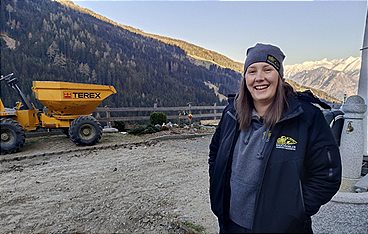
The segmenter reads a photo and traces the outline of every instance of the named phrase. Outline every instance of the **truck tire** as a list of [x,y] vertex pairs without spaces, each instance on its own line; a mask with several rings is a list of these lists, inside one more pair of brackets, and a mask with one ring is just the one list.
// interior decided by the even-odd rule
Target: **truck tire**
[[1,144],[1,149],[0,147],[1,154],[5,154],[18,152],[24,145],[25,141],[25,135],[24,131],[22,127],[16,120],[8,118],[0,119]]
[[73,120],[69,129],[69,135],[71,140],[77,145],[85,146],[92,145],[96,144],[101,139],[102,133],[102,128],[100,124],[94,117],[90,116],[81,116]]

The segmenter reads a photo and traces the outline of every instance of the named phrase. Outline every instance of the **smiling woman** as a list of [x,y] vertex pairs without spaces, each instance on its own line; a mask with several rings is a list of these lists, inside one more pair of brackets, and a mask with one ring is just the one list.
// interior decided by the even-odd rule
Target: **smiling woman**
[[247,50],[247,58],[244,67],[244,78],[241,83],[241,88],[239,92],[239,97],[236,102],[241,130],[248,128],[251,122],[251,113],[254,111],[263,119],[266,126],[270,127],[280,120],[285,104],[285,94],[294,92],[291,86],[283,80],[284,69],[283,68],[282,63],[285,57],[284,53],[277,47],[272,45],[258,44],[254,47],[252,47]]
[[323,204],[327,203],[338,190],[341,182],[341,163],[339,150],[321,111],[311,104],[313,97],[306,97],[294,92],[292,88],[283,78],[283,62],[285,55],[278,47],[266,44],[259,44],[247,50],[247,56],[244,67],[244,74],[239,92],[234,103],[230,103],[224,110],[223,115],[210,144],[209,164],[211,209],[218,218],[220,233],[278,232],[283,233],[312,233],[311,216],[315,214]]
[[250,65],[245,74],[246,78],[245,79],[247,88],[252,96],[254,105],[257,112],[262,118],[266,112],[266,111],[273,101],[276,94],[276,92],[279,82],[279,75],[276,69],[267,63],[261,62]]

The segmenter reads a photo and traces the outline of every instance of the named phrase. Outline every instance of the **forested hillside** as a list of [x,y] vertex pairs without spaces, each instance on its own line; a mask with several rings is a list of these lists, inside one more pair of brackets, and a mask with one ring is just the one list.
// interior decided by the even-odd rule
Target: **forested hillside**
[[[166,44],[158,40],[135,33],[118,26],[99,19],[91,15],[51,0],[1,0],[1,74],[6,74],[14,72],[19,81],[19,85],[28,97],[32,98],[31,89],[33,80],[50,80],[113,85],[119,93],[107,99],[104,104],[114,107],[127,106],[152,106],[155,101],[160,106],[186,105],[189,101],[198,105],[212,104],[219,101],[212,90],[207,87],[204,82],[209,82],[220,86],[220,92],[224,94],[236,92],[241,75],[233,70],[213,65],[209,67],[198,66],[190,62],[189,58],[185,52],[177,46]],[[14,103],[16,99],[13,93],[9,93],[9,89],[1,83],[1,96],[8,106]]]
[[91,15],[101,20],[109,23],[116,26],[121,27],[135,33],[145,36],[160,40],[165,43],[177,46],[184,50],[186,54],[193,58],[192,61],[193,63],[204,65],[208,67],[210,63],[218,65],[222,67],[229,68],[235,71],[242,73],[243,71],[243,63],[236,62],[225,56],[214,51],[209,50],[182,40],[176,39],[171,38],[159,35],[148,33],[136,28],[127,25],[123,25],[113,21],[88,9],[79,6],[75,4],[69,0],[56,0],[63,4],[78,11],[86,13]]
[[[89,10],[78,6],[67,0],[59,0],[55,1],[47,0],[1,0],[1,23],[0,34],[1,56],[1,74],[6,74],[14,72],[19,81],[19,85],[29,98],[34,101],[31,89],[33,80],[45,80],[66,81],[112,85],[117,89],[118,93],[104,101],[103,105],[108,105],[112,107],[131,106],[152,106],[156,101],[159,106],[169,106],[186,105],[189,101],[196,105],[223,104],[210,87],[218,87],[219,94],[235,93],[238,88],[242,70],[242,65],[220,54],[183,41],[147,33],[129,26],[119,24]],[[1,87],[1,96],[7,106],[13,106],[17,98],[2,82]],[[319,90],[312,90],[317,95],[332,102],[339,101]],[[303,90],[307,88],[290,82],[298,90]]]

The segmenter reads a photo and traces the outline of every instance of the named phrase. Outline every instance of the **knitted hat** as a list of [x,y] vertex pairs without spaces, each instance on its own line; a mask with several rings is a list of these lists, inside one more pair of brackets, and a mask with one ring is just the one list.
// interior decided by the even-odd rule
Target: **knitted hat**
[[271,65],[278,71],[281,78],[283,78],[283,64],[282,64],[285,57],[285,56],[281,50],[277,47],[269,44],[265,44],[257,43],[254,47],[250,47],[247,51],[247,55],[244,66],[244,73],[251,64],[259,62],[265,62]]

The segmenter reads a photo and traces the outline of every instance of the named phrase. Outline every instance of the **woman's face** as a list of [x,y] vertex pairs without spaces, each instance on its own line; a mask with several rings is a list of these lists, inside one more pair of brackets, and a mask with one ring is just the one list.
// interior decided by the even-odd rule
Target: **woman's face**
[[267,63],[263,62],[259,62],[250,65],[245,73],[246,85],[253,99],[254,105],[267,105],[271,104],[276,94],[277,89],[279,80],[279,75],[276,69],[271,65]]

